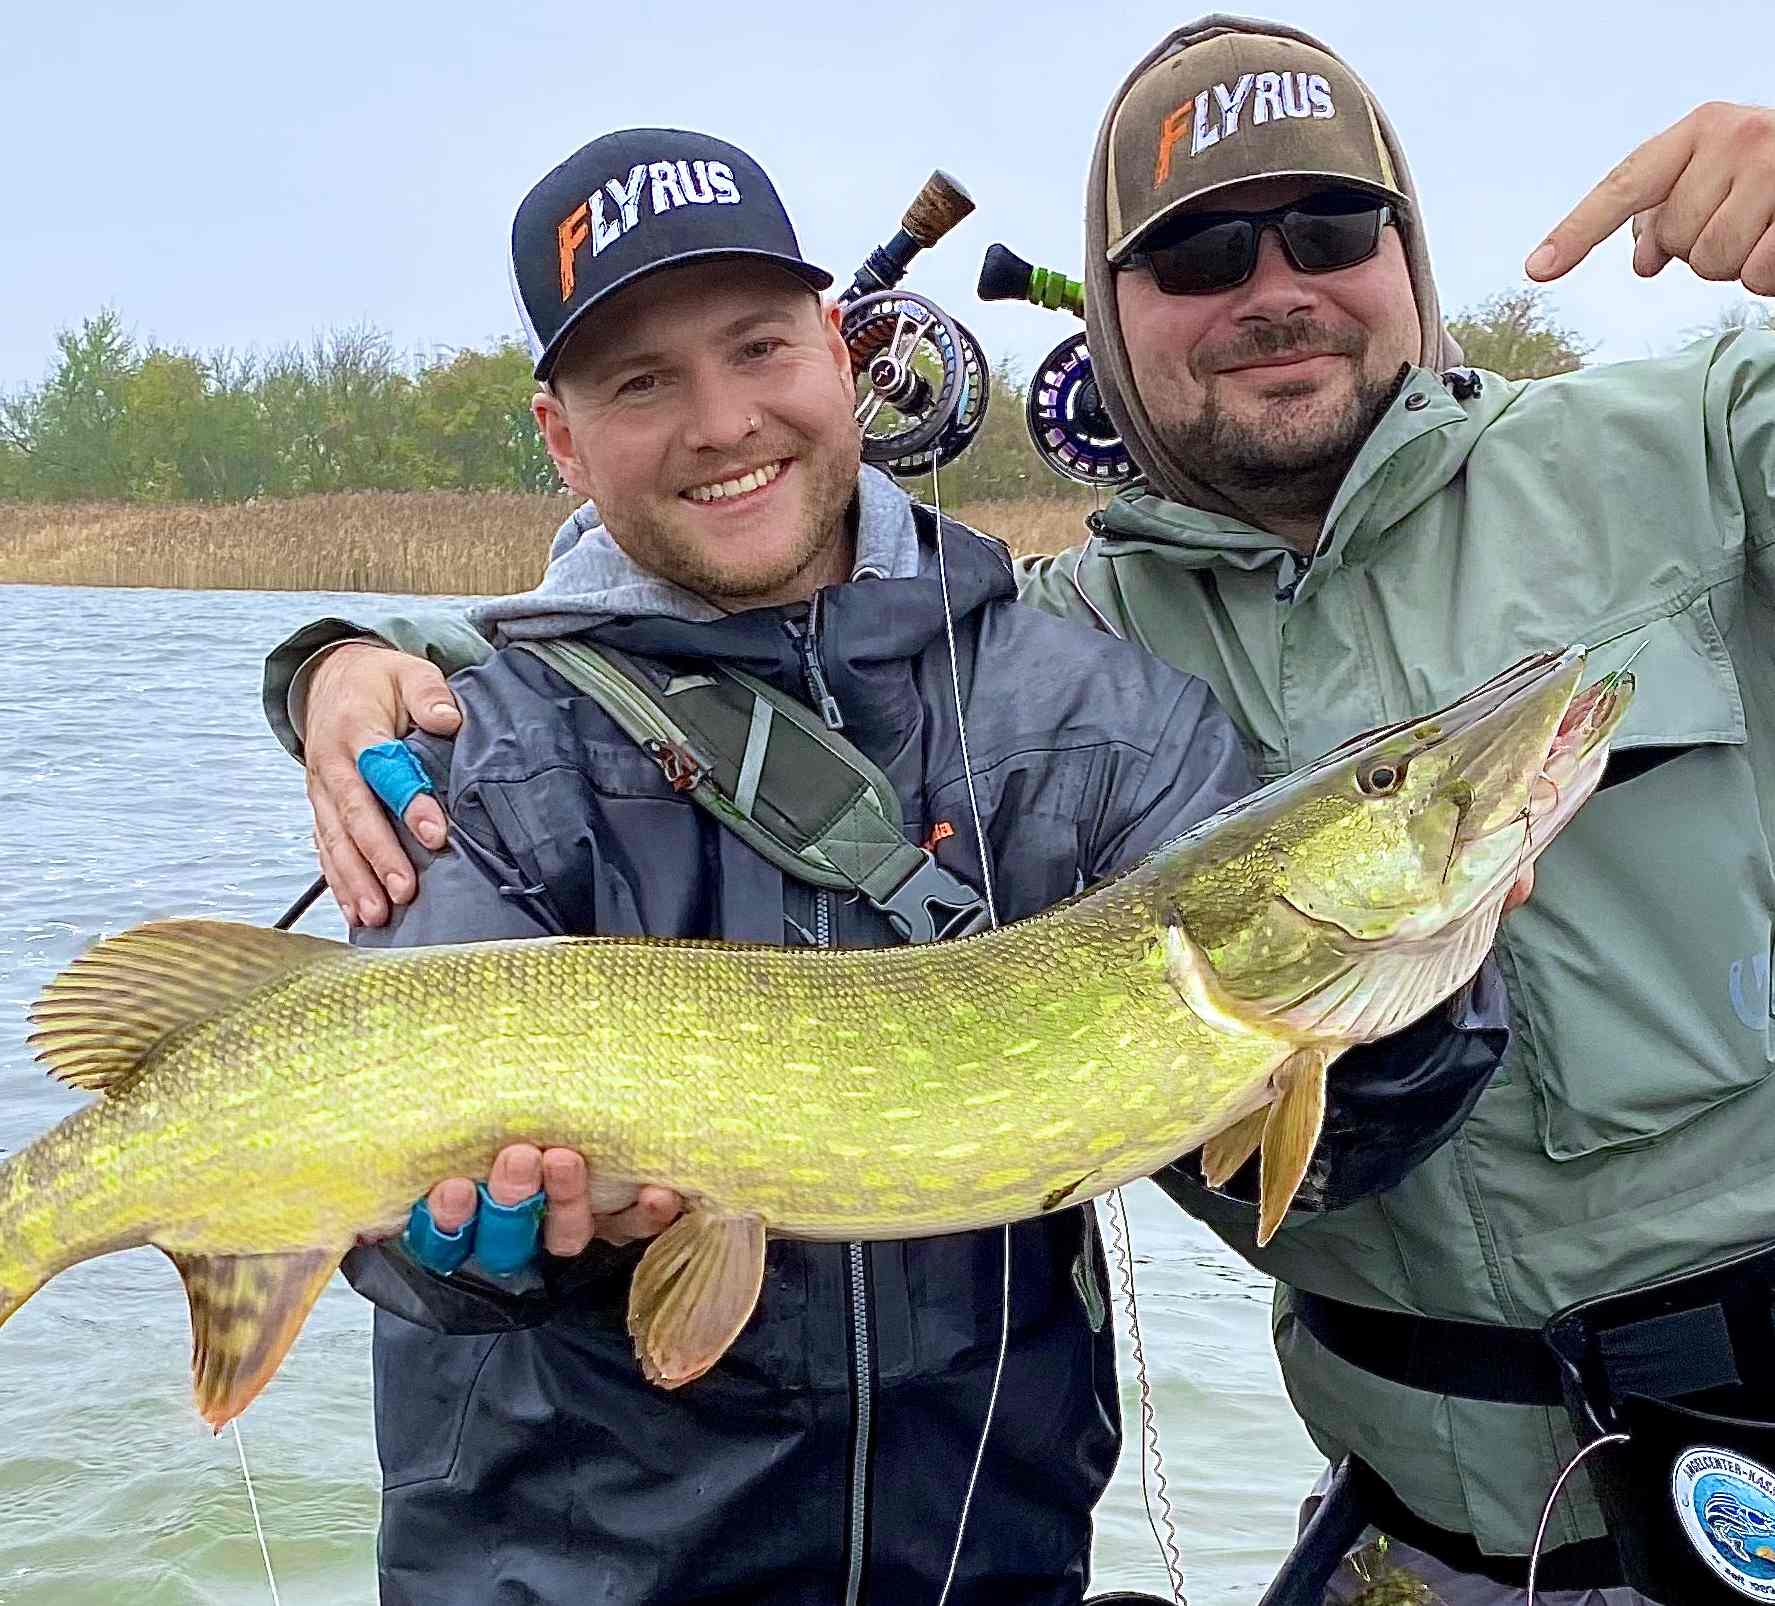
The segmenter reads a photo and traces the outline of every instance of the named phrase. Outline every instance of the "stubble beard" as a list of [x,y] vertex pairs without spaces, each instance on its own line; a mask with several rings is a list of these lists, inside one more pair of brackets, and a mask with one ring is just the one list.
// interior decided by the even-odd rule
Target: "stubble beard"
[[[1221,492],[1237,506],[1260,516],[1322,519],[1367,438],[1389,406],[1399,383],[1396,377],[1377,377],[1367,370],[1368,339],[1343,341],[1356,379],[1332,412],[1301,406],[1320,388],[1308,382],[1279,385],[1256,415],[1232,416],[1223,406],[1221,380],[1210,372],[1200,413],[1188,421],[1152,417],[1155,432],[1176,463],[1194,479]],[[1270,355],[1308,343],[1315,330],[1284,330],[1252,345],[1251,355]],[[1325,349],[1327,343],[1316,343],[1308,349]]]
[[643,515],[624,520],[634,548],[648,553],[643,566],[729,613],[793,600],[801,590],[797,583],[850,535],[848,512],[856,493],[857,461],[844,462],[844,453],[815,451],[795,457],[795,468],[805,479],[798,529],[779,557],[761,566],[755,554],[736,550],[733,562],[723,561],[723,553],[693,541],[675,521]]

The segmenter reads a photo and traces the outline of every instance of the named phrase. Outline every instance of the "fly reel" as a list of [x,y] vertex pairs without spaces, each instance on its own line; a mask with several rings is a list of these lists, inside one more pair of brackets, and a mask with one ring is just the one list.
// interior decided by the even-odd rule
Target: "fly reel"
[[[1045,357],[1029,383],[1025,421],[1038,454],[1051,470],[1067,479],[1086,485],[1116,487],[1132,479],[1137,472],[1096,382],[1085,335],[1070,336]],[[1026,300],[1035,305],[1085,316],[1084,285],[1053,270],[1034,267],[999,243],[988,249],[977,290],[983,300]]]
[[845,308],[840,331],[849,349],[857,386],[856,418],[862,431],[862,458],[900,477],[910,477],[951,462],[974,439],[984,419],[989,394],[985,358],[973,336],[926,298],[905,291],[886,291],[862,296]]
[[861,431],[863,460],[900,477],[913,477],[954,460],[975,438],[984,420],[990,389],[985,357],[975,337],[926,298],[896,289],[917,252],[932,246],[975,208],[965,189],[944,172],[934,172],[906,212],[894,237],[870,253],[841,299],[841,335],[849,349],[856,382],[856,417]]
[[1057,473],[1080,484],[1116,487],[1134,477],[1134,466],[1113,419],[1104,407],[1084,333],[1069,337],[1049,353],[1030,380],[1025,417],[1033,443],[1045,463]]

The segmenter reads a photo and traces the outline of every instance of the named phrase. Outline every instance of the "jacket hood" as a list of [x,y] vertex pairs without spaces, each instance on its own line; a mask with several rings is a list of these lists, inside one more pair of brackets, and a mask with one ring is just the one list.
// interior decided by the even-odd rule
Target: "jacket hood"
[[[650,572],[621,551],[589,502],[574,512],[557,531],[544,579],[534,591],[479,604],[470,610],[470,621],[496,643],[580,634],[634,655],[719,660],[781,683],[794,683],[800,672],[796,636],[784,627],[809,615],[807,604],[724,612],[700,597]],[[1010,561],[1002,545],[944,520],[950,608],[945,608],[934,538],[936,523],[886,474],[864,465],[858,477],[856,559],[850,584],[825,587],[818,594],[814,623],[821,640],[820,660],[830,674],[841,661],[858,669],[912,658],[945,634],[950,614],[958,622],[990,602],[1016,596]]]
[[[1324,42],[1306,32],[1280,24],[1216,12],[1170,33],[1134,67],[1109,103],[1093,154],[1087,188],[1085,272],[1088,341],[1095,376],[1106,406],[1149,486],[1165,499],[1219,513],[1232,513],[1231,503],[1197,479],[1162,444],[1135,389],[1119,321],[1115,272],[1108,260],[1108,178],[1112,128],[1117,110],[1132,87],[1152,64],[1206,38],[1233,31],[1289,38],[1336,56]],[[1423,334],[1420,363],[1438,371],[1461,363],[1461,349],[1446,332],[1422,223],[1416,187],[1397,134],[1385,112],[1369,93],[1380,130],[1408,203],[1401,231]]]

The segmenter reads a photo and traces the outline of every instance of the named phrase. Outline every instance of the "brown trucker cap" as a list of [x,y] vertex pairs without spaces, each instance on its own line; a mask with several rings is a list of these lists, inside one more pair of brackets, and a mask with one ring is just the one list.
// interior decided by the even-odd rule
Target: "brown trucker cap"
[[1371,103],[1360,84],[1336,57],[1295,40],[1273,35],[1223,31],[1156,61],[1124,97],[1113,119],[1108,157],[1107,234],[1109,260],[1120,264],[1152,227],[1214,191],[1257,178],[1308,176],[1367,189],[1403,207],[1406,201]]

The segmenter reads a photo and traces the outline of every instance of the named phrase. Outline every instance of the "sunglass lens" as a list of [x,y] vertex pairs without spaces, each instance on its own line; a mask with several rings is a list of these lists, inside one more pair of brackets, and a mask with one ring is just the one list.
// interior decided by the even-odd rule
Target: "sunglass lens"
[[1151,249],[1147,254],[1155,279],[1161,290],[1171,294],[1199,294],[1224,289],[1240,283],[1249,275],[1254,261],[1257,229],[1245,219],[1229,219],[1203,225],[1176,242]]
[[1377,248],[1383,217],[1382,209],[1373,208],[1355,212],[1335,213],[1291,212],[1284,221],[1283,228],[1287,242],[1300,269],[1306,272],[1324,272],[1352,266],[1372,255]]

